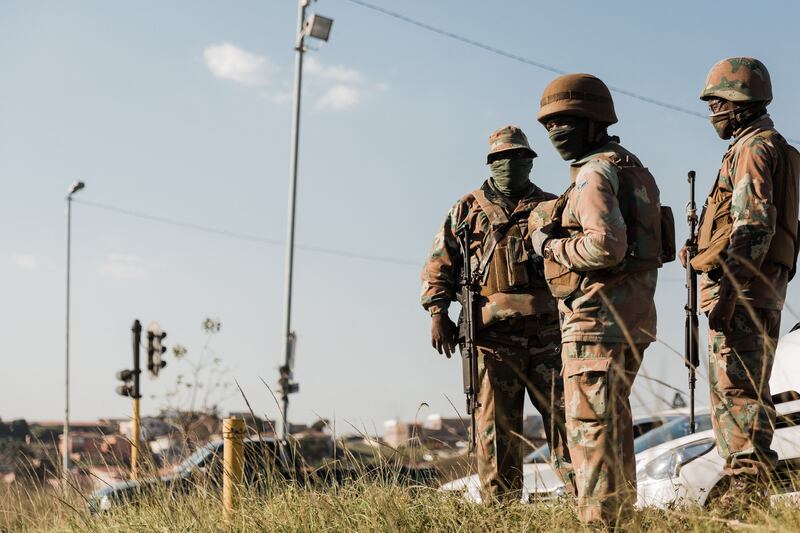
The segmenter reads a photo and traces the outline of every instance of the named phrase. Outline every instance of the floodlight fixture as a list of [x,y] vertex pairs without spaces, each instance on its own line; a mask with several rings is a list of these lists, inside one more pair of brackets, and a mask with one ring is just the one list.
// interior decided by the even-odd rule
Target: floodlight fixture
[[76,181],[71,184],[71,185],[68,190],[68,195],[72,195],[77,192],[81,190],[85,187],[85,183],[81,181]]
[[306,35],[322,41],[328,41],[333,23],[333,19],[328,18],[317,14],[313,14],[305,21],[303,31]]

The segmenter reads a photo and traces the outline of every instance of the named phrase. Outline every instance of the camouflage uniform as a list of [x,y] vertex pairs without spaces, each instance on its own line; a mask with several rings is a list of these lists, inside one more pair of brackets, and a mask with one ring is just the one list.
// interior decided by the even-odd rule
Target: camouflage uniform
[[434,240],[432,249],[422,273],[423,286],[421,300],[423,307],[433,314],[445,312],[451,302],[459,297],[462,256],[456,237],[456,229],[467,220],[471,229],[471,253],[474,271],[483,257],[489,234],[510,219],[514,223],[494,250],[476,305],[478,365],[479,373],[477,456],[483,498],[511,500],[519,498],[522,485],[522,444],[521,440],[525,391],[541,415],[552,454],[553,465],[570,490],[574,490],[568,451],[564,443],[563,388],[561,377],[560,338],[556,305],[534,263],[527,246],[529,213],[538,203],[555,197],[532,184],[516,205],[496,189],[490,178],[477,190],[465,196],[452,207]]
[[[709,315],[725,294],[732,294],[736,301],[730,333],[709,329],[709,374],[713,425],[719,453],[725,460],[725,472],[729,475],[759,475],[767,473],[775,466],[778,455],[770,448],[776,419],[769,384],[788,281],[796,259],[798,184],[800,156],[774,129],[772,120],[761,107],[757,116],[733,130],[734,140],[727,150],[701,220],[698,243],[699,254],[691,264],[702,272],[700,283],[700,307]],[[722,98],[731,102],[763,102],[764,108],[772,97],[768,74],[763,64],[750,58],[730,58],[715,64],[709,75],[700,99]]]
[[[576,480],[579,516],[582,521],[612,523],[632,510],[636,483],[631,412],[629,394],[645,350],[656,334],[656,311],[654,301],[658,264],[640,269],[623,268],[629,252],[628,228],[621,208],[621,162],[643,169],[637,158],[613,140],[570,164],[572,186],[568,189],[560,219],[561,233],[544,244],[545,261],[573,274],[577,280],[567,296],[559,298],[559,310],[562,316],[562,354],[568,443]],[[600,80],[590,75],[569,75],[557,79],[545,89],[538,119],[544,124],[556,114],[589,118],[604,124],[616,122],[610,95]],[[654,213],[660,210],[658,190],[650,176],[649,193],[639,195],[641,213]],[[581,97],[588,92],[593,96],[592,101],[607,99],[606,108],[585,114]],[[541,204],[531,217],[542,221],[551,216],[553,205]],[[652,246],[652,239],[645,237],[643,246]],[[559,101],[561,95],[576,100]]]

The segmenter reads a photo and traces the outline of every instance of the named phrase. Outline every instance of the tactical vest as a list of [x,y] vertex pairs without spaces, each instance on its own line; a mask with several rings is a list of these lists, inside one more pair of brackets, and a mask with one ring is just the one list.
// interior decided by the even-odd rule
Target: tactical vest
[[[619,207],[627,230],[627,252],[621,263],[611,268],[591,272],[592,277],[610,276],[615,274],[640,272],[659,268],[665,263],[675,259],[675,239],[674,218],[670,207],[660,205],[660,192],[650,171],[634,156],[623,149],[621,152],[608,152],[597,154],[594,159],[607,161],[617,168],[619,183],[617,195]],[[585,273],[573,272],[551,259],[545,261],[545,277],[552,294],[559,298],[566,298],[577,289]],[[560,221],[570,192],[574,186],[574,182],[554,205],[552,220]],[[565,231],[560,237],[569,237]]]
[[[798,193],[800,170],[800,154],[795,148],[788,144],[782,136],[773,129],[757,133],[775,144],[784,155],[775,162],[777,166],[773,170],[772,197],[777,213],[776,228],[764,261],[780,265],[788,269],[793,275],[796,268],[798,249],[798,202],[800,198]],[[732,203],[733,192],[720,189],[718,174],[701,216],[698,238],[698,254],[690,261],[695,270],[707,273],[720,267],[726,256],[726,251],[729,245],[733,224],[730,212]]]
[[490,227],[487,236],[482,244],[482,256],[475,273],[481,281],[481,295],[487,297],[500,292],[508,293],[525,292],[537,287],[541,288],[545,287],[542,271],[541,259],[528,249],[530,245],[520,227],[521,223],[526,224],[529,209],[514,212],[510,220],[501,207],[488,200],[483,190],[479,189],[472,193],[478,206],[489,219]]

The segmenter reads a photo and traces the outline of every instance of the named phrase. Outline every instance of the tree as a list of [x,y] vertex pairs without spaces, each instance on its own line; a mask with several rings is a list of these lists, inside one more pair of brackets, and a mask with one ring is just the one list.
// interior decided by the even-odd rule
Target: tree
[[223,360],[212,346],[214,338],[221,331],[221,322],[207,317],[203,322],[202,327],[207,339],[197,357],[193,358],[185,346],[178,344],[172,348],[173,355],[181,371],[177,374],[175,383],[164,396],[165,403],[161,414],[175,427],[179,430],[186,444],[203,440],[214,430],[212,426],[219,421],[219,404],[235,394],[233,382],[228,378],[232,368],[223,364]]

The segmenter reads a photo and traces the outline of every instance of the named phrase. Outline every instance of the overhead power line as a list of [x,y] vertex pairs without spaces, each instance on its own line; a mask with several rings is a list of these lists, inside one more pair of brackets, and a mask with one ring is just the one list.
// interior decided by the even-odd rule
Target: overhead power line
[[[363,0],[346,0],[351,3],[382,14],[440,35],[512,60],[550,72],[561,75],[570,72],[563,69],[519,55],[444,29],[436,27],[421,21]],[[614,92],[665,109],[704,119],[708,118],[706,114],[684,107],[667,102],[616,86],[609,85],[609,89]],[[800,144],[800,140],[786,137],[788,141],[794,144]]]
[[[76,198],[74,202],[90,207],[128,216],[140,219],[186,229],[273,246],[285,246],[285,241],[265,238],[257,236],[203,225],[140,212],[102,203]],[[420,262],[397,258],[370,255],[329,248],[307,245],[297,244],[296,248],[316,253],[361,260],[394,264],[421,267],[422,263]]]
[[[170,218],[159,216],[88,200],[74,198],[72,202],[89,207],[144,220],[220,236],[274,246],[285,246],[285,241],[265,238],[257,236]],[[368,261],[417,267],[422,268],[421,262],[397,258],[357,253],[344,250],[321,247],[309,245],[297,244],[297,248],[311,252],[346,258]],[[666,278],[659,281],[674,283],[684,283],[684,278]]]

